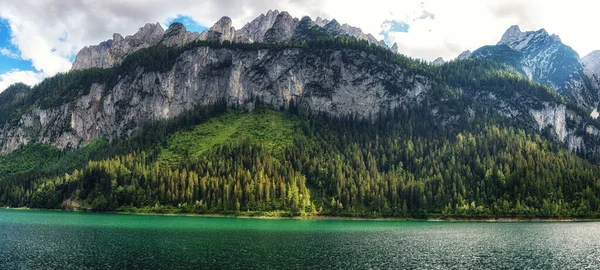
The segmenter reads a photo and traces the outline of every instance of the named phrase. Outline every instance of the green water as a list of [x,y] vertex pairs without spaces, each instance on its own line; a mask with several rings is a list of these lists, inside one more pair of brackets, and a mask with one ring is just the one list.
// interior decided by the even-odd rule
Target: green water
[[39,211],[0,210],[0,269],[157,269],[196,268],[308,269],[391,268],[424,269],[600,269],[600,223],[478,223],[312,220],[275,220],[230,218],[104,214]]

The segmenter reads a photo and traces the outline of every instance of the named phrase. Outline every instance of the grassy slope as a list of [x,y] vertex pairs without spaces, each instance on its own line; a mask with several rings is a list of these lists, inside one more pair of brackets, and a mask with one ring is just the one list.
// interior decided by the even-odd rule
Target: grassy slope
[[74,151],[64,151],[50,145],[39,143],[31,143],[27,144],[5,156],[0,156],[0,179],[6,177],[17,174],[29,172],[52,173],[60,171],[66,172],[83,167],[87,161],[100,152],[107,144],[107,140],[103,138],[90,143],[86,146]]
[[[176,166],[183,157],[193,159],[200,156],[206,151],[217,145],[229,142],[233,142],[248,138],[253,142],[258,143],[277,152],[283,151],[285,147],[293,143],[294,129],[299,125],[300,120],[294,116],[270,110],[259,110],[249,113],[229,109],[227,113],[211,119],[205,123],[179,131],[169,136],[167,140],[163,145],[159,159],[159,163]],[[64,151],[50,145],[39,143],[32,143],[25,145],[5,156],[0,156],[0,179],[9,176],[27,172],[54,173],[63,173],[82,168],[90,159],[101,154],[108,143],[106,139],[102,138],[74,151]]]
[[177,132],[169,136],[159,157],[159,162],[163,162],[172,166],[177,165],[181,159],[187,157],[191,159],[196,159],[206,151],[215,146],[227,142],[233,142],[248,138],[254,143],[258,143],[268,148],[273,150],[277,153],[282,151],[287,146],[293,144],[294,129],[299,126],[301,120],[294,116],[270,110],[260,110],[250,113],[230,110],[223,115],[214,118],[204,123],[189,129]]

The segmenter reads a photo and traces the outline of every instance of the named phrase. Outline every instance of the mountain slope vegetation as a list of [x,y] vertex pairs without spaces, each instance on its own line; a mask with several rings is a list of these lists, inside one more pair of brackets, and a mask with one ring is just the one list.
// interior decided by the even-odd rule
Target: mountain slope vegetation
[[[20,182],[16,179],[2,181],[0,203],[15,207],[58,208],[66,201],[78,201],[82,207],[100,211],[112,210],[171,211],[186,213],[265,213],[280,211],[287,215],[318,214],[372,217],[384,216],[407,217],[461,217],[465,218],[508,217],[596,217],[598,212],[598,193],[600,189],[600,169],[537,135],[532,135],[522,130],[494,125],[483,125],[464,132],[453,133],[425,132],[431,122],[421,111],[397,112],[393,117],[373,123],[350,119],[334,119],[324,116],[305,116],[263,109],[252,112],[229,110],[203,123],[176,131],[154,146],[89,162],[84,166],[65,175]],[[268,130],[265,126],[282,128]]]
[[[76,71],[60,75],[32,88],[0,94],[0,100],[25,100],[13,110],[18,112],[56,106],[85,93],[86,87],[97,82],[108,84],[121,80],[138,69],[157,70],[167,69],[188,49],[208,46],[247,50],[298,48],[302,53],[327,55],[335,50],[369,52],[368,56],[401,66],[406,74],[419,75],[432,81],[431,89],[420,103],[388,110],[368,119],[352,115],[336,116],[308,111],[300,100],[292,99],[285,108],[274,108],[257,98],[234,107],[226,101],[197,107],[169,120],[147,122],[131,137],[112,141],[100,140],[80,149],[61,150],[33,142],[2,158],[0,182],[0,204],[13,207],[58,208],[79,208],[97,211],[134,211],[199,213],[303,215],[319,214],[370,217],[450,217],[473,218],[504,217],[598,217],[600,189],[600,168],[568,151],[555,133],[539,129],[529,112],[543,109],[550,104],[569,107],[585,124],[569,123],[574,128],[597,127],[597,123],[577,106],[547,87],[530,81],[508,66],[485,60],[454,61],[440,66],[434,66],[399,55],[377,46],[344,37],[326,37],[311,41],[280,44],[244,44],[196,42],[184,48],[154,47],[137,51],[126,59],[119,68]],[[407,89],[402,85],[386,85],[387,94],[403,93]],[[42,153],[55,153],[56,158],[44,159]],[[17,121],[21,115],[5,119],[7,123]],[[591,150],[589,155],[582,155],[593,162],[595,155]],[[375,71],[383,66],[367,67]]]

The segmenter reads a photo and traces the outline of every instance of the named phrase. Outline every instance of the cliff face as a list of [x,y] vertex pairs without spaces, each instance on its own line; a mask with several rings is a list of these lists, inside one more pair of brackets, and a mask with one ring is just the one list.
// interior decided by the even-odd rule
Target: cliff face
[[140,67],[132,74],[120,76],[116,84],[93,83],[87,94],[69,103],[43,110],[37,109],[23,115],[19,121],[5,124],[0,129],[0,153],[5,154],[24,144],[34,140],[54,145],[60,148],[78,147],[104,136],[111,140],[128,138],[142,122],[175,117],[196,106],[212,104],[220,100],[225,100],[230,104],[250,106],[255,98],[276,108],[286,106],[293,100],[312,112],[321,112],[334,116],[355,115],[362,118],[372,118],[393,108],[423,105],[429,108],[438,125],[450,125],[473,119],[476,110],[482,113],[499,115],[533,131],[550,133],[556,140],[565,144],[569,150],[595,150],[594,144],[587,144],[581,134],[599,136],[596,128],[585,122],[585,118],[563,105],[540,100],[530,93],[519,92],[509,97],[498,97],[491,91],[480,89],[466,93],[476,102],[470,107],[449,109],[444,103],[448,98],[432,95],[436,82],[426,76],[404,70],[402,66],[360,50],[340,49],[309,50],[300,48],[247,50],[224,48],[197,47],[183,52],[172,67],[165,72],[147,71]]
[[[18,124],[6,124],[0,130],[0,153],[5,154],[32,140],[48,143],[61,148],[81,146],[104,135],[110,139],[125,138],[132,134],[140,123],[150,120],[165,119],[176,116],[197,105],[210,104],[222,99],[231,104],[244,104],[254,96],[275,107],[285,106],[294,99],[313,112],[324,112],[334,116],[351,115],[367,118],[377,115],[380,111],[401,106],[411,106],[424,100],[431,87],[431,82],[425,77],[417,75],[406,75],[401,67],[391,64],[365,52],[350,50],[325,50],[317,54],[309,53],[300,49],[293,49],[242,51],[234,49],[200,47],[184,52],[168,72],[147,72],[140,67],[134,75],[120,78],[114,87],[109,88],[104,84],[93,84],[88,94],[68,104],[44,110],[37,109],[22,116]],[[402,91],[393,92],[388,88],[393,85],[404,85]]]

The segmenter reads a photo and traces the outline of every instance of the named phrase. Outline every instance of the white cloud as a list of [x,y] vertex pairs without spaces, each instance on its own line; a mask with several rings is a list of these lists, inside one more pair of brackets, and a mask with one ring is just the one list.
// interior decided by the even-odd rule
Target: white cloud
[[164,24],[178,15],[186,15],[201,24],[209,27],[222,16],[230,16],[236,28],[240,28],[252,19],[270,9],[288,10],[292,16],[300,17],[304,15],[333,19],[361,28],[366,32],[383,39],[381,34],[383,22],[387,20],[405,22],[410,25],[408,33],[388,32],[388,38],[392,43],[397,42],[401,52],[412,57],[432,60],[440,56],[450,60],[466,49],[474,50],[484,45],[495,44],[510,25],[519,24],[523,30],[536,30],[543,27],[549,32],[558,34],[566,44],[571,46],[582,56],[595,49],[600,49],[600,35],[593,34],[593,26],[600,25],[600,16],[596,16],[600,3],[595,1],[573,0],[566,2],[558,0],[508,0],[504,1],[460,0],[453,1],[441,0],[380,0],[358,1],[336,0],[207,0],[203,1],[191,0],[170,1],[166,0],[105,0],[101,1],[91,0],[68,1],[58,0],[24,0],[18,1],[0,0],[0,17],[8,20],[13,34],[12,42],[19,52],[5,52],[10,55],[19,55],[22,60],[30,60],[38,74],[49,76],[69,70],[71,65],[70,60],[83,46],[95,44],[110,38],[116,32],[126,35],[134,34],[138,28],[149,22],[160,22]]
[[2,47],[1,49],[0,47],[0,55],[1,55],[14,59],[20,59],[19,55],[18,55],[12,51],[6,48]]
[[0,92],[3,91],[11,85],[15,83],[20,82],[32,86],[40,82],[44,77],[44,75],[40,73],[32,71],[13,70],[5,73],[0,74]]

